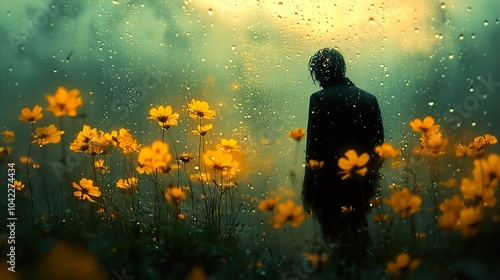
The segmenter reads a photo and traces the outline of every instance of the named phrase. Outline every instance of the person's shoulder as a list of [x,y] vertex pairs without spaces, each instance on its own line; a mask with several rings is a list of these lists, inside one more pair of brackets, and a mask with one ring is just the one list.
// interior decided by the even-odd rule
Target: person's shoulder
[[362,96],[363,96],[367,99],[372,99],[376,100],[376,96],[373,94],[361,88],[354,86],[355,90]]

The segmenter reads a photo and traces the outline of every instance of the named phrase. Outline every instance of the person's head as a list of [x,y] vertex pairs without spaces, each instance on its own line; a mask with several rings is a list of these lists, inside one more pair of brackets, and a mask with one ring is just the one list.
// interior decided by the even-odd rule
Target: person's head
[[337,81],[342,78],[345,77],[346,67],[344,59],[340,52],[332,48],[323,48],[317,52],[310,58],[309,63],[309,69],[311,77],[314,83],[318,82],[322,88],[326,88],[333,85]]

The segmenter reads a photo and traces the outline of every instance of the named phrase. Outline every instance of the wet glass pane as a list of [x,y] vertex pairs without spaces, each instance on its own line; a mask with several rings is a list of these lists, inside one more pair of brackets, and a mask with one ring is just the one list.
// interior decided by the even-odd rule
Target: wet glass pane
[[[500,276],[494,262],[500,228],[499,190],[500,160],[497,139],[500,135],[498,113],[500,78],[498,49],[500,3],[494,0],[470,1],[258,1],[250,0],[156,1],[120,0],[114,1],[24,0],[1,3],[0,15],[0,125],[1,215],[7,226],[1,229],[1,279],[65,279],[70,276],[92,279],[348,279],[408,276],[416,277],[494,279]],[[330,55],[340,52],[344,58],[345,78],[340,62]]]

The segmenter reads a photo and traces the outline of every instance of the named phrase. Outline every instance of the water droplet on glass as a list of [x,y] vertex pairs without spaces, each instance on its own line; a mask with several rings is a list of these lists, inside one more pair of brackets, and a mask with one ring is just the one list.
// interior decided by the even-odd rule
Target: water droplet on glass
[[428,102],[428,105],[432,107],[435,103],[431,101],[432,102]]
[[443,2],[440,4],[440,8],[443,9],[445,9],[446,8],[446,4],[447,3]]
[[231,47],[231,51],[232,49],[234,51],[236,48],[235,44],[234,46],[233,44]]
[[462,34],[459,35],[459,40],[463,40],[464,39],[464,35]]
[[476,37],[475,33],[472,33],[471,36],[472,39],[475,39]]
[[489,23],[488,20],[485,20],[483,24],[484,26],[488,26]]
[[454,58],[453,54],[449,54],[449,57],[448,55],[449,59],[453,59]]
[[477,126],[476,125],[476,122],[472,122],[471,125],[473,127]]
[[119,1],[114,0],[113,2],[112,0],[112,4],[118,5],[119,3],[120,5]]
[[374,18],[370,17],[369,19],[369,23],[372,24],[374,24],[375,21]]
[[210,8],[208,9],[208,13],[211,17],[213,15],[213,11],[212,8]]
[[53,72],[56,73],[58,72],[57,69],[53,69]]

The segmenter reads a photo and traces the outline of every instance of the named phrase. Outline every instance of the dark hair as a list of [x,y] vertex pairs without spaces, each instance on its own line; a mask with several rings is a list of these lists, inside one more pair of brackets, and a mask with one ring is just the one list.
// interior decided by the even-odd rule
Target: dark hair
[[337,81],[342,78],[345,77],[346,67],[344,59],[340,52],[332,48],[323,48],[317,52],[310,58],[309,63],[309,69],[311,77],[314,83],[319,82],[320,86],[324,88],[331,86]]

